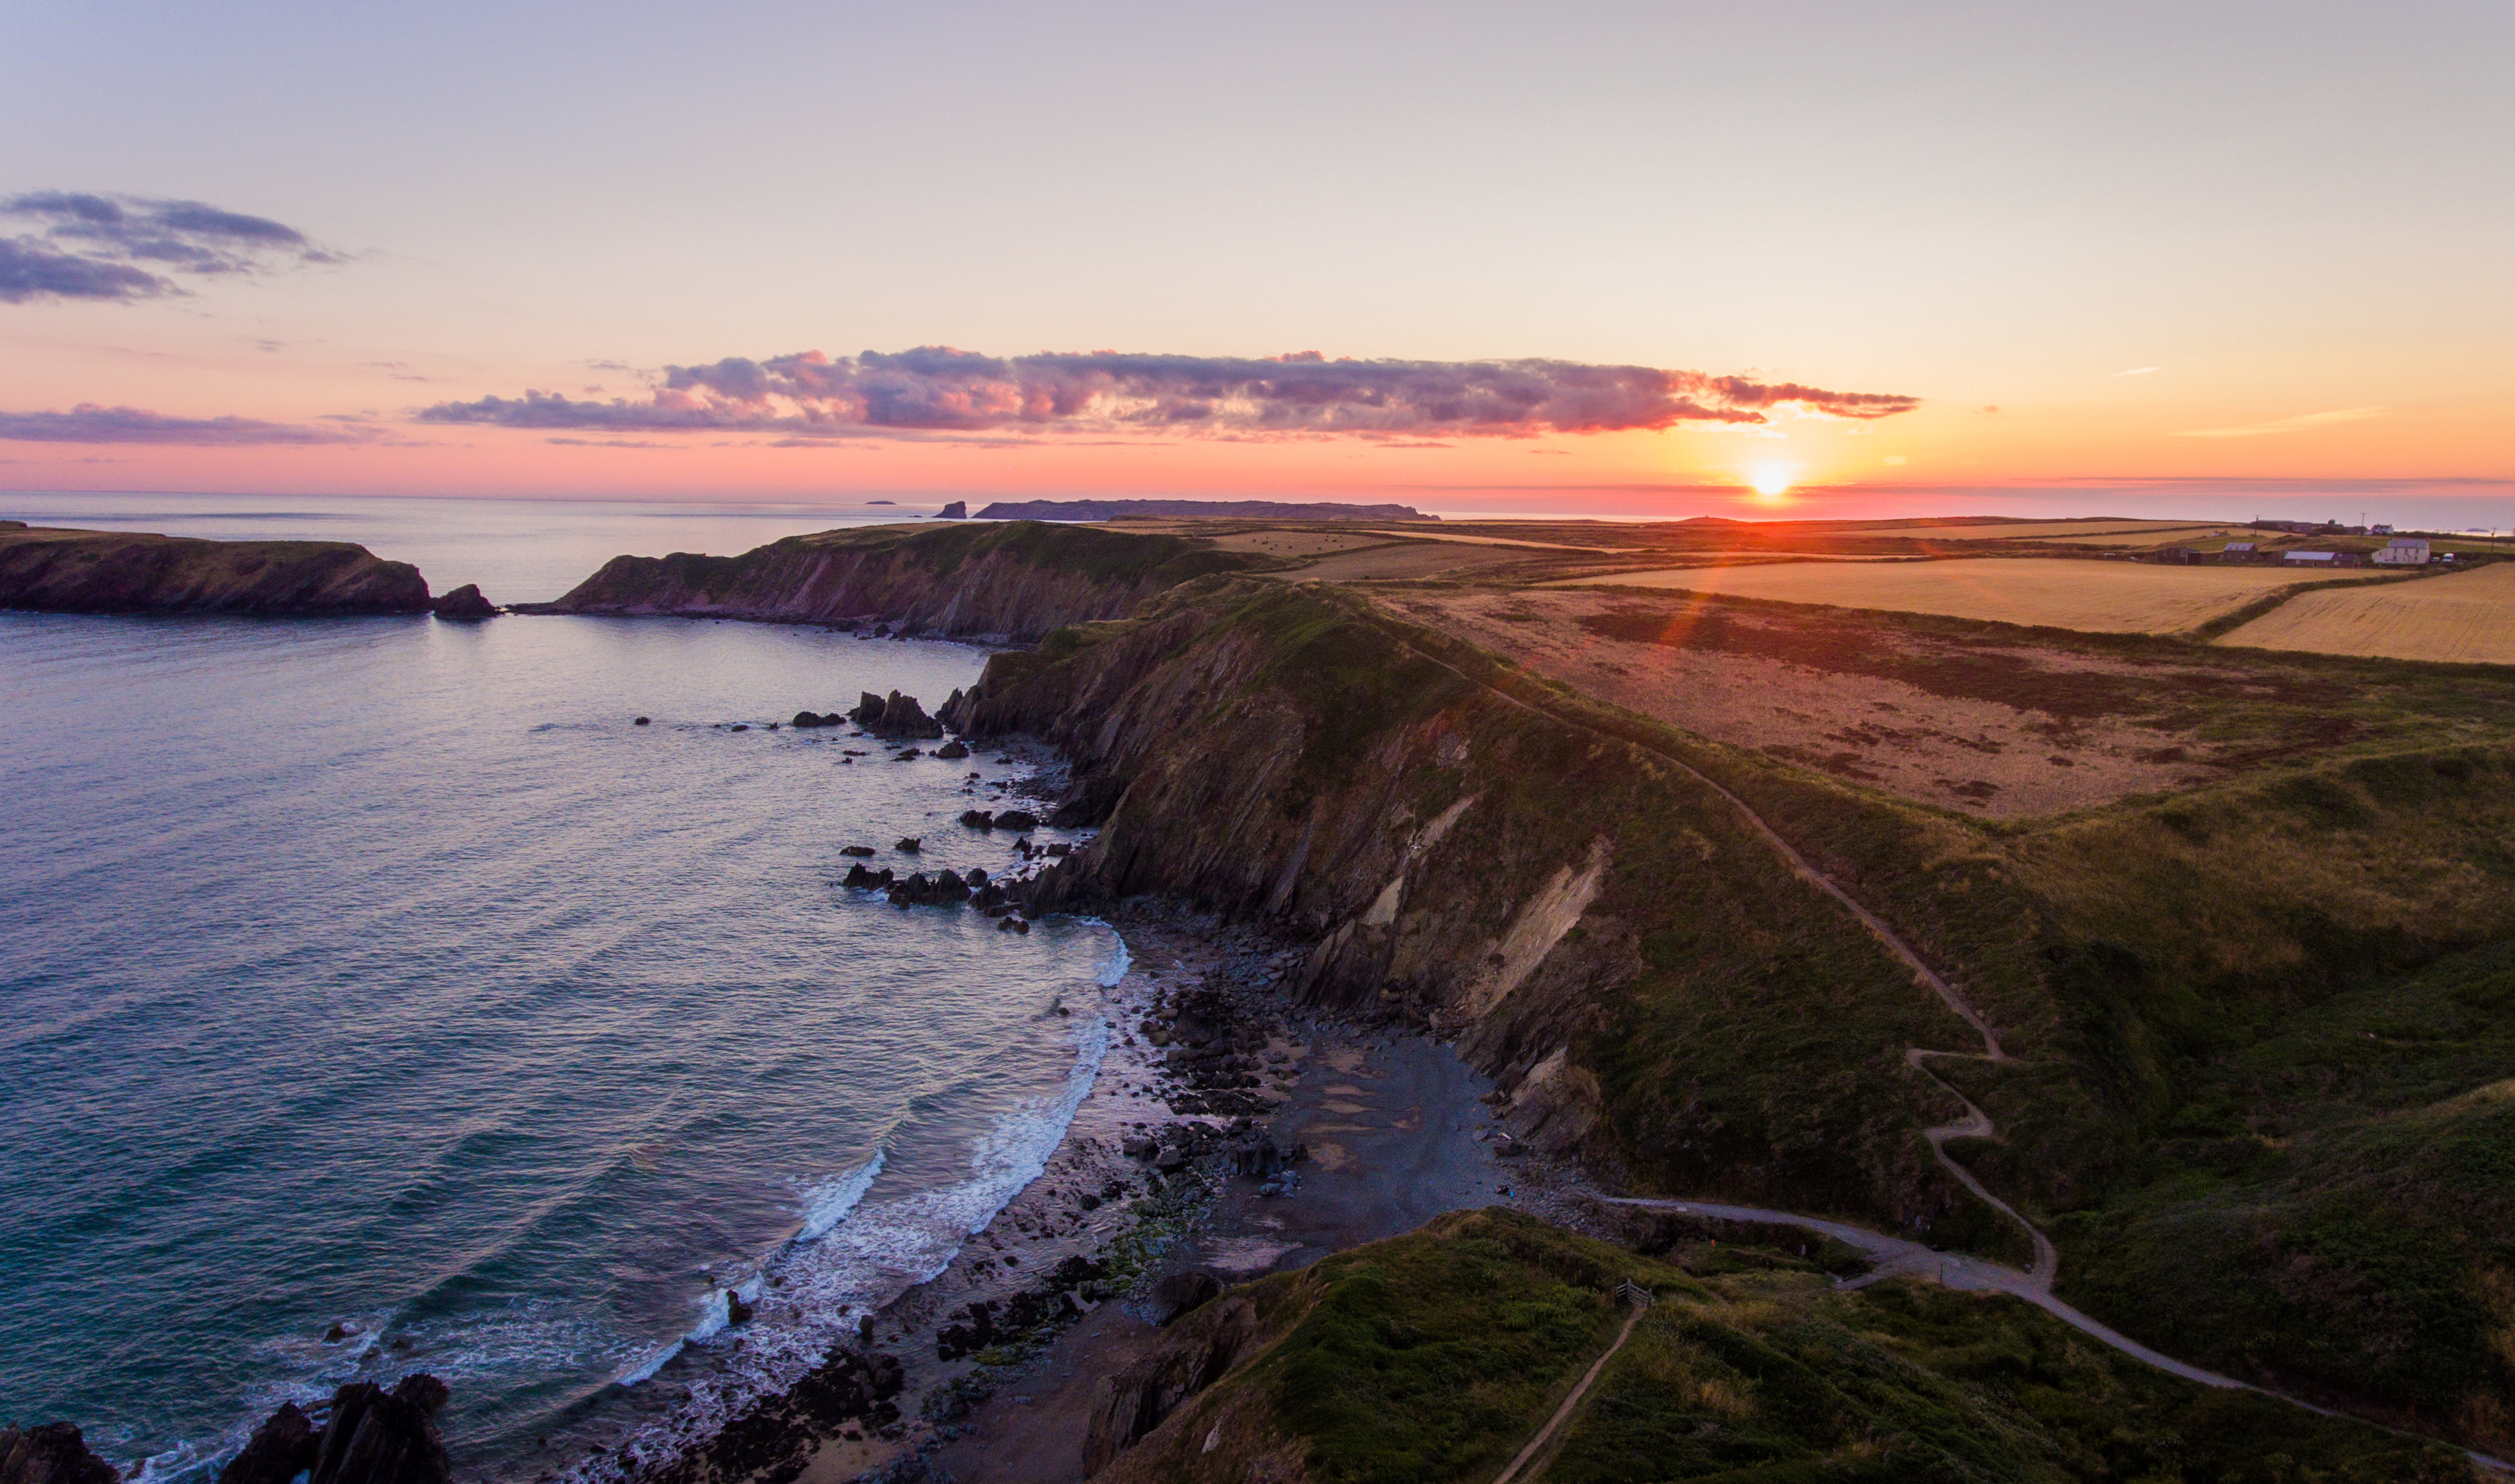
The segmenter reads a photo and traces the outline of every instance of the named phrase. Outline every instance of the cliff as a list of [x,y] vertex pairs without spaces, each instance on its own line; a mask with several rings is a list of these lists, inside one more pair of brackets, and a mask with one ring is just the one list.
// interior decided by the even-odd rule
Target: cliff
[[1456,1032],[1467,1056],[1499,1079],[1516,1132],[1654,1187],[1846,1214],[2004,1253],[2017,1235],[1955,1185],[1918,1134],[1957,1106],[1903,1059],[1908,1045],[1963,1047],[1972,1033],[1858,922],[1790,866],[1724,797],[1670,758],[1542,710],[1496,684],[1493,661],[1387,619],[1357,596],[1323,587],[1209,578],[1151,600],[1131,619],[1053,634],[1036,652],[996,655],[975,690],[946,708],[945,722],[976,735],[1019,731],[1050,737],[1072,758],[1077,782],[1062,820],[1103,824],[1097,840],[1041,885],[1042,910],[1143,892],[1178,893],[1238,919],[1262,918],[1316,943],[1297,986],[1308,1001]]
[[297,541],[218,541],[148,534],[18,526],[0,529],[0,607],[67,612],[177,611],[324,614],[419,613],[430,609],[429,588],[415,566],[378,558],[364,548],[350,543]]
[[618,556],[555,603],[520,605],[516,611],[593,614],[711,616],[795,622],[872,620],[903,623],[919,633],[1031,640],[1066,625],[1119,617],[1152,595],[1201,575],[1264,567],[1266,558],[1218,551],[1192,539],[1015,522],[996,525],[856,528],[788,538],[733,557],[677,554],[661,557]]

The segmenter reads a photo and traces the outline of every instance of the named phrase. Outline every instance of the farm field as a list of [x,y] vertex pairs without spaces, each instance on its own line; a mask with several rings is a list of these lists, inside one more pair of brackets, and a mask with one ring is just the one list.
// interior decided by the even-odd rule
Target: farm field
[[2515,664],[2515,563],[2495,563],[2472,571],[2371,590],[2335,589],[2303,595],[2221,638],[2220,644],[2359,656],[2445,662]]
[[1635,572],[1569,580],[1557,586],[1614,586],[1672,589],[1785,601],[1920,613],[2095,632],[2165,634],[2183,632],[2300,580],[2298,573],[2275,568],[2175,567],[2064,558],[1970,557],[1945,560],[1882,563],[1797,562],[1780,565]]

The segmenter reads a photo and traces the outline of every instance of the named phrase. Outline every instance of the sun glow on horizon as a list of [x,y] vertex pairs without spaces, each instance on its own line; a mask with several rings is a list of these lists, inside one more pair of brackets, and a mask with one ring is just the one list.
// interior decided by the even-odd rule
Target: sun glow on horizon
[[1778,464],[1767,464],[1756,468],[1749,481],[1760,500],[1767,503],[1779,503],[1793,485],[1791,467]]

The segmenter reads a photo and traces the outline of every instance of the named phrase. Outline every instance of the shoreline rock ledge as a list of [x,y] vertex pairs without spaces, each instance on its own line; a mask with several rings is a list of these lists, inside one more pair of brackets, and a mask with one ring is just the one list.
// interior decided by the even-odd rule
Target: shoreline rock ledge
[[15,1426],[0,1428],[0,1484],[118,1484],[119,1476],[115,1468],[89,1449],[78,1426],[63,1421],[25,1428]]

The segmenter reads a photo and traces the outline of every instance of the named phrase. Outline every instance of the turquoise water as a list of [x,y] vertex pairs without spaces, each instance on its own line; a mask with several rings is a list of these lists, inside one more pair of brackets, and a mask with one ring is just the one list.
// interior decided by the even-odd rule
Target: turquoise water
[[[430,1370],[454,1383],[447,1431],[466,1472],[537,1472],[569,1444],[635,1425],[685,1431],[798,1372],[862,1310],[932,1271],[1038,1168],[1098,1062],[1102,1024],[1050,1005],[1091,1006],[1124,949],[1097,924],[1051,921],[1025,938],[966,913],[899,910],[839,887],[841,845],[923,835],[925,865],[1006,867],[1010,845],[952,822],[1024,764],[844,757],[863,741],[761,724],[897,686],[934,703],[978,673],[980,650],[736,623],[509,617],[472,628],[424,619],[273,620],[0,614],[0,748],[9,825],[0,835],[0,1421],[76,1420],[112,1461],[169,1478],[204,1471],[282,1398],[320,1395],[343,1380]],[[739,1348],[714,1331],[729,1287],[765,1300]],[[527,588],[529,556],[502,556]]]

